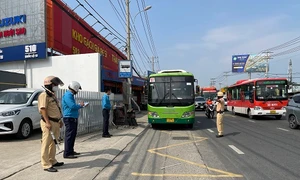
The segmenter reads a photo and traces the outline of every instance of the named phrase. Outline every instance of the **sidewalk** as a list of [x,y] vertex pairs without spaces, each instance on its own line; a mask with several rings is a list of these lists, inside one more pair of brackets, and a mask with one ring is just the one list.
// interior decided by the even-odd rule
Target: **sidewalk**
[[[129,127],[119,127],[110,129],[110,133],[114,135],[110,138],[102,138],[101,132],[80,136],[76,140],[74,151],[82,153],[77,159],[64,159],[62,156],[63,144],[59,145],[61,150],[56,157],[59,162],[63,162],[66,164],[57,168],[59,172],[53,173],[47,172],[42,169],[40,162],[40,160],[36,160],[40,157],[40,149],[36,149],[36,152],[29,152],[34,155],[35,153],[36,157],[24,157],[21,161],[19,166],[9,168],[0,172],[0,179],[17,180],[23,180],[57,179],[69,179],[88,180],[94,178],[127,147],[127,145],[143,132],[148,125],[146,112],[136,115],[139,126],[133,129]],[[22,164],[26,164],[25,168]]]

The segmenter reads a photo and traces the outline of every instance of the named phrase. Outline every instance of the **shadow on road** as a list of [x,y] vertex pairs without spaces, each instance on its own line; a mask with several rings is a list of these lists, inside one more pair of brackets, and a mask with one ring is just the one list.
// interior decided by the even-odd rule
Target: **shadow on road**
[[0,135],[0,142],[9,142],[24,141],[29,141],[41,139],[41,135],[42,133],[40,129],[35,129],[37,130],[34,130],[29,138],[25,139],[20,139],[15,136],[17,135]]

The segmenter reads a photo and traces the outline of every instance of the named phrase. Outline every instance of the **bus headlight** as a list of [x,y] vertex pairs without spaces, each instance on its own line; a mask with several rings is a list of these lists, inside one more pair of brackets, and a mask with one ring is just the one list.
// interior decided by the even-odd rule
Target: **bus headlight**
[[263,109],[259,106],[255,106],[254,109],[255,110],[261,110]]
[[155,118],[159,118],[159,117],[158,113],[154,112],[148,112],[148,116],[149,115]]
[[182,118],[186,118],[191,116],[194,115],[194,111],[189,111],[191,112],[184,112],[182,116]]
[[286,109],[287,108],[283,107],[280,109],[286,111]]

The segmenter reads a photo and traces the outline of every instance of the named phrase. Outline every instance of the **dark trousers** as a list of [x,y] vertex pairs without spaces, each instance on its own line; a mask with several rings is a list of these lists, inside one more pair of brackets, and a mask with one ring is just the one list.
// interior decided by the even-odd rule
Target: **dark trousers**
[[102,111],[103,115],[103,134],[101,135],[109,135],[108,129],[109,121],[110,114],[110,110],[106,109],[103,109],[103,113]]
[[74,118],[63,118],[63,119],[65,126],[65,135],[64,152],[64,157],[72,155],[74,152],[74,148],[75,140],[77,133],[78,119]]

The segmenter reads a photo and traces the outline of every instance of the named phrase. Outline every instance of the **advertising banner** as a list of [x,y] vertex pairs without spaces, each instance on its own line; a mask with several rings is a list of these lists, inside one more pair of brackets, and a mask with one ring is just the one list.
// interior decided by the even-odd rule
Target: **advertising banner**
[[126,56],[110,43],[87,23],[63,3],[59,0],[47,4],[47,7],[49,14],[53,14],[53,18],[47,18],[51,20],[48,24],[48,37],[53,39],[49,39],[49,47],[63,54],[75,54],[92,53],[96,52],[100,53],[103,57],[102,59],[104,68],[118,72],[118,61],[121,59],[126,59]]
[[0,62],[15,61],[19,60],[32,59],[42,59],[46,58],[47,49],[46,48],[46,42],[45,11],[45,1],[37,0],[19,1],[21,0],[1,0],[0,3],[1,10],[0,13]]
[[268,66],[267,59],[264,57],[266,56],[252,55],[247,54],[243,55],[233,55],[232,58],[232,72],[235,73],[239,73],[250,72],[248,73],[257,72],[266,72],[267,66]]

